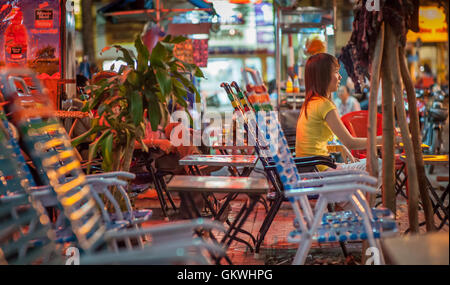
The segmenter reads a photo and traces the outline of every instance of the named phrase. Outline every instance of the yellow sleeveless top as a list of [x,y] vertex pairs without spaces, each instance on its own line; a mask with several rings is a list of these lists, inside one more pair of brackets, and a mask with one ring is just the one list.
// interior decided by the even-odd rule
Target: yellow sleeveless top
[[[329,155],[327,148],[328,141],[333,140],[333,133],[329,127],[325,120],[326,114],[337,107],[332,102],[326,98],[319,96],[314,96],[309,102],[307,108],[307,119],[302,109],[297,123],[296,134],[296,157],[304,157],[318,155],[325,156]],[[326,170],[329,167],[323,166],[317,166],[320,171]]]

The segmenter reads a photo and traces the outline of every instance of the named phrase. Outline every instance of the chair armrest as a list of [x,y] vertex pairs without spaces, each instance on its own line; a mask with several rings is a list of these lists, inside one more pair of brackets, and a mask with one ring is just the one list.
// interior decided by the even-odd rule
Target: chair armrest
[[[337,167],[334,160],[330,157],[326,156],[311,156],[309,157],[293,157],[294,162],[297,166],[306,167],[320,165],[322,165],[330,167],[334,169]],[[275,163],[272,158],[269,158],[268,161],[269,165],[274,165]]]
[[123,231],[115,232],[107,232],[105,235],[105,239],[116,239],[132,237],[137,237],[148,234],[154,236],[167,236],[190,233],[199,228],[209,230],[217,230],[225,232],[225,228],[222,224],[208,219],[204,219],[200,218],[200,219],[191,220],[186,222],[177,222],[166,224],[161,225],[153,226],[149,228],[145,228],[136,230]]
[[295,157],[293,158],[295,162],[299,162],[314,161],[321,161],[330,163],[334,164],[335,162],[335,161],[332,157],[328,156],[310,156],[308,157]]
[[136,177],[136,175],[132,173],[123,171],[116,171],[112,172],[98,173],[96,174],[86,175],[86,179],[88,180],[92,178],[115,178],[120,179],[124,178],[125,179],[134,180]]
[[364,192],[372,193],[376,193],[376,188],[367,185],[355,183],[351,183],[349,184],[345,184],[329,185],[322,187],[312,187],[293,189],[289,190],[284,193],[286,197],[290,198],[291,197],[295,197],[311,195],[319,195],[341,193],[341,194],[355,192],[356,190],[360,190]]
[[[334,163],[330,163],[329,161],[321,160],[313,160],[311,161],[297,162],[294,164],[298,167],[314,167],[318,165],[323,165],[328,166],[334,169],[337,167]],[[268,162],[271,164],[268,166],[266,166],[266,169],[271,170],[276,168],[275,162]]]
[[[225,256],[225,251],[223,247],[217,244],[208,243],[199,239],[192,239],[189,240],[157,246],[151,246],[136,250],[117,252],[98,253],[94,255],[87,254],[82,256],[80,262],[81,265],[107,264],[119,264],[124,265],[128,264],[132,265],[141,264],[160,264],[165,265],[173,263],[177,264],[182,263],[182,264],[194,262],[198,264],[208,264],[208,260],[201,253],[190,253],[188,249],[190,248],[205,249],[221,256]],[[182,251],[179,249],[185,249]]]
[[295,187],[316,187],[325,185],[329,185],[345,183],[353,182],[356,183],[363,183],[368,184],[372,186],[377,186],[377,178],[367,175],[359,174],[357,175],[347,175],[335,176],[323,178],[318,178],[306,180],[302,180],[297,183]]
[[301,179],[318,178],[331,177],[343,175],[359,175],[357,174],[365,175],[369,175],[369,173],[365,171],[353,169],[344,169],[340,170],[326,171],[319,172],[301,173],[300,176]]

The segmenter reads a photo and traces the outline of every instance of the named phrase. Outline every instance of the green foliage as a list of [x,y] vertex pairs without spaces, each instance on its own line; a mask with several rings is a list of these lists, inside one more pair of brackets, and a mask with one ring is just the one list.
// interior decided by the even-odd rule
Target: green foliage
[[188,90],[196,94],[196,101],[200,102],[200,96],[192,82],[185,77],[185,73],[193,74],[198,77],[203,77],[201,70],[195,65],[186,63],[176,58],[173,53],[174,45],[186,41],[185,37],[168,35],[154,47],[151,54],[138,35],[135,41],[137,56],[131,51],[119,45],[104,48],[102,52],[114,48],[122,54],[116,59],[126,62],[127,66],[120,71],[117,75],[100,81],[95,85],[88,86],[91,92],[91,97],[84,107],[84,111],[90,111],[97,109],[99,118],[92,120],[91,130],[73,140],[71,144],[75,146],[95,136],[89,148],[89,158],[90,162],[101,151],[103,159],[102,167],[105,171],[118,170],[129,170],[130,163],[135,141],[141,142],[145,134],[144,114],[147,113],[147,118],[155,132],[162,118],[167,118],[168,114],[167,105],[170,99],[186,108],[188,103],[184,99]]

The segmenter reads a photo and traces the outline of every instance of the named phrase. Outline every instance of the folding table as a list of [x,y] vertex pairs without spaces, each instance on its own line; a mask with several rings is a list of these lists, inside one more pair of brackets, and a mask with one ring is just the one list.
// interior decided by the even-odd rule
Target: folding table
[[[192,198],[191,193],[201,193],[205,201],[208,208],[211,212],[216,220],[222,215],[229,204],[237,194],[245,194],[249,197],[240,210],[233,222],[229,223],[229,227],[220,242],[228,247],[233,240],[239,241],[245,243],[253,252],[253,247],[247,242],[241,239],[236,236],[238,232],[246,233],[251,237],[254,246],[256,244],[256,240],[253,236],[242,229],[245,222],[257,203],[269,188],[268,181],[264,178],[242,177],[206,176],[175,176],[167,185],[167,191],[185,192],[188,194],[187,197],[182,196],[183,202],[191,205],[192,213],[189,211],[190,218],[201,216],[200,209],[197,208]],[[217,212],[206,196],[210,193],[224,193],[228,194],[226,199]],[[211,233],[213,240],[215,237]]]
[[[436,189],[432,185],[427,176],[427,187],[431,196],[431,201],[434,213],[441,221],[440,225],[436,228],[440,229],[448,222],[449,218],[449,204],[445,205],[445,200],[449,192],[449,184],[440,196],[436,193]],[[444,166],[449,166],[449,155],[423,155],[423,160],[425,165]],[[399,158],[406,164],[406,156],[403,155]],[[405,176],[401,184],[405,184],[407,180],[407,175],[405,172]],[[421,226],[425,225],[425,221],[419,224]]]

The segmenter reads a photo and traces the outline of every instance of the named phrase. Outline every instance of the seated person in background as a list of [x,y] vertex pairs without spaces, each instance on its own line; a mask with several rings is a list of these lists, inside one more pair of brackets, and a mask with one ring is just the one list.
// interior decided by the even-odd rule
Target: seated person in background
[[345,85],[343,85],[339,87],[338,92],[338,98],[334,101],[340,116],[342,116],[348,113],[356,111],[360,111],[361,109],[360,105],[356,98],[350,95],[350,91],[348,87]]
[[[297,124],[296,141],[296,156],[301,157],[314,156],[316,155],[325,156],[329,155],[327,148],[328,141],[332,140],[335,134],[348,149],[365,149],[367,144],[367,138],[358,138],[351,135],[341,120],[335,104],[331,100],[331,93],[337,91],[341,78],[339,71],[339,64],[336,58],[331,55],[324,53],[320,53],[310,57],[307,61],[305,68],[305,101],[302,106]],[[365,160],[361,160],[357,162],[346,164],[338,164],[337,169],[351,168],[356,169],[365,170],[366,166]],[[327,166],[318,166],[320,171],[327,170]],[[381,144],[382,137],[380,135],[377,139],[377,144]],[[381,166],[381,159],[378,164]]]

